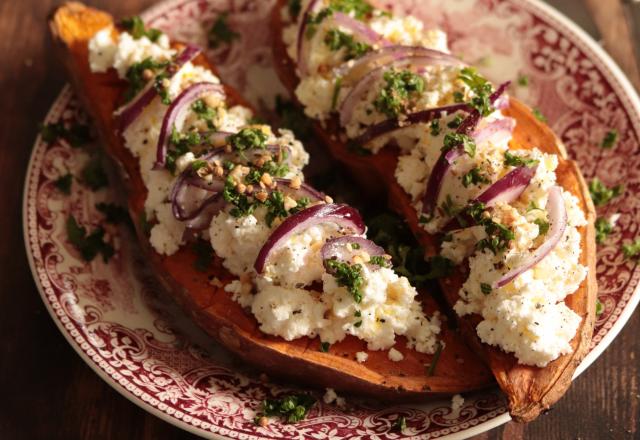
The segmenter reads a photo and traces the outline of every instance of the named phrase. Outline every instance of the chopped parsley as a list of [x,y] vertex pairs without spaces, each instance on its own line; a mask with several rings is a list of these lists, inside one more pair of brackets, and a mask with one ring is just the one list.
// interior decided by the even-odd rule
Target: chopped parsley
[[233,208],[228,212],[235,217],[244,217],[253,213],[255,209],[255,204],[251,202],[247,196],[238,192],[235,187],[236,186],[231,176],[226,179],[223,191],[223,197],[226,202],[233,205]]
[[489,81],[477,73],[476,69],[470,67],[466,67],[461,70],[458,78],[468,86],[474,94],[469,104],[473,108],[479,112],[481,116],[487,116],[492,113],[494,109],[491,103],[490,97],[493,91]]
[[481,291],[484,295],[488,295],[492,292],[492,288],[490,284],[485,283],[481,283],[480,286]]
[[328,342],[321,342],[320,347],[320,351],[325,353],[329,351],[330,345],[330,343]]
[[504,155],[504,166],[512,166],[516,167],[523,166],[532,167],[538,164],[538,161],[534,159],[529,159],[519,156],[512,154],[508,149]]
[[223,12],[217,17],[209,31],[208,36],[209,46],[215,49],[224,44],[228,44],[241,36],[229,27],[227,20],[229,13],[227,12]]
[[353,35],[348,34],[337,29],[330,29],[326,34],[324,40],[325,44],[333,51],[337,51],[345,48],[345,53],[344,60],[349,60],[360,57],[371,50],[372,47],[368,44],[361,42],[355,40]]
[[506,249],[510,241],[514,239],[515,236],[513,231],[506,226],[499,223],[495,222],[488,218],[484,218],[481,222],[482,226],[484,226],[487,237],[479,241],[476,246],[479,250],[488,249],[492,251],[495,254]]
[[600,217],[595,221],[596,241],[598,243],[603,243],[613,230],[613,226],[608,219]]
[[63,122],[59,120],[59,122],[41,125],[40,132],[42,140],[48,144],[54,143],[57,139],[62,138],[66,139],[72,147],[76,148],[88,143],[92,139],[89,126],[82,124],[76,124],[66,128]]
[[371,256],[369,262],[370,264],[379,266],[380,267],[387,267],[387,268],[391,266],[391,262],[383,256],[379,255],[377,256]]
[[204,240],[200,239],[193,244],[192,249],[195,254],[196,254],[196,258],[193,263],[193,267],[200,272],[206,272],[210,267],[213,261],[214,253],[212,247],[210,243]]
[[629,258],[636,257],[640,254],[640,239],[636,239],[635,241],[630,244],[626,244],[622,246],[623,253],[625,257],[625,258]]
[[276,399],[267,399],[262,402],[261,408],[256,419],[256,423],[259,418],[264,417],[277,416],[282,418],[288,423],[293,423],[303,420],[316,402],[315,398],[306,394],[294,394]]
[[547,121],[546,115],[545,117],[538,108],[533,108],[532,111],[533,115],[540,121],[546,123]]
[[128,87],[124,95],[125,102],[129,102],[144,88],[148,81],[145,77],[144,71],[151,71],[154,75],[159,71],[168,67],[169,62],[158,62],[149,57],[148,57],[140,62],[132,64],[127,71],[126,76],[128,83]]
[[443,349],[443,345],[439,342],[438,341],[438,345],[434,354],[431,362],[427,371],[427,376],[430,377],[434,375],[437,363],[438,363],[441,353]]
[[102,255],[103,260],[106,264],[110,258],[114,255],[114,248],[109,244],[104,241],[104,230],[101,226],[97,228],[87,236],[87,231],[85,227],[79,225],[74,216],[70,215],[67,219],[66,226],[67,237],[69,241],[80,253],[83,259],[88,262],[92,261],[98,254]]
[[132,17],[123,19],[120,24],[122,28],[132,35],[133,38],[137,40],[143,37],[147,37],[151,42],[156,42],[162,34],[160,30],[153,28],[146,28],[144,23],[139,16],[134,16]]
[[173,127],[170,135],[169,142],[172,147],[167,151],[165,165],[166,169],[173,173],[176,171],[176,159],[190,151],[192,147],[195,147],[203,142],[201,135],[195,131],[188,131],[183,133],[179,132]]
[[266,161],[262,167],[252,167],[251,169],[245,178],[245,184],[258,184],[263,174],[267,173],[268,174],[273,177],[283,177],[288,173],[289,169],[287,164],[283,162],[277,162],[270,160]]
[[410,103],[411,98],[418,95],[424,91],[425,83],[424,78],[408,70],[397,70],[393,69],[386,72],[383,77],[385,82],[384,87],[380,91],[374,102],[374,107],[380,112],[391,118],[396,117],[407,109]]
[[238,132],[227,137],[226,141],[237,151],[244,151],[250,149],[264,148],[268,138],[267,134],[259,128],[243,128]]
[[460,207],[455,204],[455,203],[449,194],[447,194],[447,195],[441,206],[442,211],[447,215],[447,216],[452,217],[456,216],[460,211]]
[[299,111],[295,104],[290,101],[284,99],[278,94],[275,101],[275,111],[280,118],[281,124],[284,127],[292,130],[298,139],[305,141],[309,139],[311,135],[311,125],[309,119],[305,117],[304,112]]
[[468,172],[462,176],[462,181],[464,188],[468,187],[472,185],[478,185],[484,183],[491,183],[490,179],[485,175],[481,173],[480,169],[478,167],[474,167]]
[[601,182],[598,178],[594,178],[589,184],[589,191],[592,199],[595,206],[601,206],[606,204],[614,198],[620,196],[623,192],[625,188],[621,185],[617,185],[611,188],[609,188]]
[[550,224],[549,222],[539,218],[539,219],[534,220],[534,222],[539,228],[539,235],[543,235],[547,234],[548,230],[549,230]]
[[132,223],[128,211],[124,208],[116,204],[110,203],[106,203],[100,202],[95,205],[96,209],[105,215],[105,222],[112,224],[128,224],[132,226]]
[[444,144],[441,151],[448,151],[461,145],[463,149],[471,158],[475,156],[476,149],[476,145],[474,140],[469,136],[465,134],[457,133],[447,133],[444,138]]
[[522,74],[518,77],[517,81],[518,85],[522,87],[527,87],[529,84],[529,77],[526,75]]
[[601,316],[604,311],[604,306],[600,300],[598,299],[596,299],[596,307],[595,312],[596,316]]
[[265,217],[266,222],[269,227],[271,227],[274,220],[278,218],[286,218],[289,214],[284,205],[284,194],[279,191],[272,191],[267,198],[264,203],[267,208],[267,213]]
[[307,24],[307,30],[304,36],[308,39],[312,38],[316,31],[319,24],[335,12],[341,12],[348,15],[353,15],[357,20],[361,20],[373,12],[374,7],[364,0],[330,0],[328,7],[321,10],[317,14],[309,16]]
[[68,195],[71,193],[71,189],[73,177],[69,172],[54,181],[54,185],[58,190],[64,194]]
[[166,105],[171,104],[171,100],[169,95],[169,91],[167,87],[165,87],[165,80],[168,80],[168,76],[164,71],[155,77],[153,85],[160,98],[162,103]]
[[440,120],[441,119],[435,119],[431,121],[430,126],[430,133],[433,137],[437,136],[441,133]]
[[292,18],[297,18],[301,11],[301,6],[302,0],[288,0],[288,10],[291,17]]
[[340,286],[346,287],[356,303],[360,303],[362,299],[362,294],[361,289],[364,281],[362,275],[362,266],[359,264],[351,264],[334,259],[326,259],[325,263],[336,280],[337,284]]
[[436,255],[429,258],[428,261],[429,271],[423,276],[429,280],[443,278],[451,275],[454,266],[453,262],[449,259],[440,255]]
[[392,429],[398,431],[402,433],[407,427],[406,420],[405,416],[400,415],[397,419],[396,419],[392,427]]
[[613,130],[608,131],[605,135],[601,143],[601,148],[606,149],[610,149],[614,147],[618,140],[618,134],[617,130],[613,129]]
[[108,185],[108,177],[102,166],[100,158],[95,157],[87,163],[81,172],[81,180],[84,185],[94,191],[98,190]]
[[458,128],[461,124],[463,122],[464,118],[462,115],[458,114],[447,124],[447,127],[454,129]]

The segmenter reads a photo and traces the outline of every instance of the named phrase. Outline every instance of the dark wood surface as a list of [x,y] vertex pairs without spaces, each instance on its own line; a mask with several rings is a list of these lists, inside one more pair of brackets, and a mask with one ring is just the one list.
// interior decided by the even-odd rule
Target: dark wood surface
[[[88,367],[66,342],[47,313],[33,282],[25,254],[21,230],[22,188],[26,166],[38,125],[65,81],[62,69],[53,56],[45,24],[46,15],[57,2],[50,0],[0,0],[0,186],[2,193],[0,227],[0,439],[184,439],[193,437],[138,408],[107,385]],[[640,354],[639,350],[640,318],[636,313],[611,346],[576,382],[564,398],[547,414],[529,425],[508,424],[478,437],[484,439],[511,438],[550,439],[603,439],[640,438]],[[116,15],[130,15],[149,5],[151,0],[106,1],[96,0],[88,2],[108,9]]]

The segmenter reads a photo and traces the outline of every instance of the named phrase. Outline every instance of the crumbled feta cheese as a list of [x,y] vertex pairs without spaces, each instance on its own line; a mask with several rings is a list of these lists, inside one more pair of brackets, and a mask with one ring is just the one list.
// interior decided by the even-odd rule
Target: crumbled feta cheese
[[391,348],[388,353],[388,355],[389,359],[395,362],[398,362],[404,359],[404,355],[399,351],[394,348]]
[[365,352],[364,352],[361,351],[356,353],[356,360],[360,363],[364,363],[368,358],[368,354]]
[[337,395],[334,389],[330,388],[327,388],[325,393],[323,397],[323,401],[327,404],[335,403],[339,408],[344,408],[346,405],[346,401],[344,398]]
[[451,405],[452,413],[457,414],[458,414],[464,403],[464,398],[459,394],[457,394],[452,397]]
[[228,292],[233,294],[232,299],[240,304],[243,308],[251,307],[254,297],[251,292],[252,288],[250,283],[243,282],[239,280],[233,280],[224,287],[224,290]]

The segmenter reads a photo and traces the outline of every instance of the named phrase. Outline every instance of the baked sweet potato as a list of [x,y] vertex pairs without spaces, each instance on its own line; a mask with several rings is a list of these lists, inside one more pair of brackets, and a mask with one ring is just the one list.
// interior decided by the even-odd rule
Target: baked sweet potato
[[[161,256],[152,249],[140,224],[136,228],[138,238],[150,263],[168,291],[206,332],[243,359],[274,375],[290,377],[308,385],[332,388],[389,399],[423,398],[428,395],[457,393],[481,388],[493,383],[491,374],[480,359],[461,342],[455,332],[443,327],[441,337],[447,347],[442,354],[432,376],[425,375],[425,366],[432,362],[432,357],[406,348],[403,338],[395,345],[406,356],[402,363],[389,361],[386,351],[370,352],[367,362],[359,363],[354,359],[357,351],[366,351],[366,343],[351,336],[332,346],[327,353],[321,352],[319,339],[303,338],[290,342],[261,333],[254,317],[240,307],[222,287],[213,287],[208,280],[215,276],[226,285],[232,278],[217,258],[207,273],[196,271],[193,265],[196,255],[190,246],[185,246],[172,256]],[[117,107],[125,85],[113,71],[102,74],[91,73],[88,61],[88,42],[96,32],[113,23],[112,16],[78,3],[68,3],[55,10],[50,19],[51,32],[78,95],[95,122],[100,133],[107,153],[119,166],[127,190],[129,211],[133,219],[138,219],[143,212],[147,191],[141,177],[138,162],[124,146],[124,142],[115,125],[113,113]],[[247,105],[233,89],[225,86],[229,103]],[[421,299],[430,312],[437,308],[429,296],[423,295]],[[211,68],[201,54],[194,63]]]
[[[559,165],[556,172],[558,184],[577,197],[588,222],[587,226],[579,228],[581,236],[581,264],[588,268],[588,274],[577,291],[567,297],[564,303],[583,319],[571,343],[574,352],[559,357],[543,368],[519,364],[514,355],[506,353],[499,349],[482,343],[476,333],[476,325],[482,320],[479,315],[469,315],[458,319],[461,332],[469,346],[486,361],[501,388],[508,397],[511,416],[517,421],[526,422],[532,420],[558,400],[570,386],[574,371],[587,352],[593,331],[597,285],[595,275],[595,263],[596,255],[594,226],[595,212],[587,187],[576,163],[569,159],[563,145],[547,125],[539,121],[527,106],[512,97],[504,114],[515,119],[517,123],[510,149],[530,149],[536,147],[544,152],[559,155]],[[324,142],[333,157],[348,167],[356,179],[361,183],[363,190],[378,194],[386,192],[389,206],[405,218],[418,240],[425,248],[428,256],[435,255],[437,251],[438,237],[428,234],[418,223],[418,216],[411,204],[410,198],[396,180],[394,173],[397,164],[398,152],[396,148],[387,146],[374,155],[364,156],[354,153],[339,139],[344,139],[338,120],[334,117],[322,124],[315,123],[315,131]],[[281,80],[293,97],[298,81],[294,63],[288,55],[282,37],[283,26],[281,10],[286,4],[286,0],[279,0],[272,13],[273,47],[276,69]],[[458,293],[467,276],[464,270],[457,270],[452,276],[439,280],[448,304],[452,307],[459,298]]]

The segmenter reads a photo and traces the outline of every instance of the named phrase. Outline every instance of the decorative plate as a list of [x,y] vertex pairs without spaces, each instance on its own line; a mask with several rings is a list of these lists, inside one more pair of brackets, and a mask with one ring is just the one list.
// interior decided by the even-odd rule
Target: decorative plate
[[[77,175],[88,157],[62,140],[49,145],[38,138],[33,150],[24,191],[24,236],[32,271],[45,304],[59,328],[81,357],[107,382],[134,403],[165,420],[194,433],[207,437],[252,439],[327,438],[337,439],[466,438],[509,421],[504,400],[498,390],[467,395],[462,409],[452,411],[450,400],[388,408],[349,398],[346,410],[319,403],[304,422],[290,425],[274,422],[263,428],[253,423],[254,411],[265,397],[287,391],[285,386],[263,381],[210,340],[162,293],[145,267],[126,228],[106,227],[106,233],[115,242],[116,254],[107,265],[99,257],[86,264],[66,239],[65,221],[71,213],[84,225],[97,226],[102,218],[94,204],[116,197],[113,189],[94,192],[74,183],[69,197],[56,190],[54,181],[68,172]],[[536,0],[461,0],[445,2],[434,0],[391,1],[396,12],[409,13],[448,32],[453,53],[478,66],[496,82],[527,75],[529,86],[513,86],[513,93],[545,114],[588,180],[596,176],[609,186],[624,182],[625,193],[598,212],[600,216],[621,215],[613,233],[598,249],[599,298],[605,309],[597,320],[590,352],[575,374],[579,374],[600,355],[624,325],[640,299],[638,262],[624,259],[620,247],[638,236],[640,221],[640,159],[638,140],[640,133],[640,101],[622,72],[595,42],[562,15]],[[219,65],[221,76],[262,109],[272,104],[277,93],[284,93],[272,68],[268,16],[274,0],[172,0],[158,4],[143,15],[147,21],[176,38],[206,46],[207,30],[219,14],[229,10],[228,24],[241,35],[229,45],[208,52]],[[84,118],[69,87],[64,89],[52,107],[45,122]],[[598,146],[607,131],[616,128],[620,137],[615,149],[605,150]],[[401,434],[391,428],[399,415],[405,415],[408,427]]]

